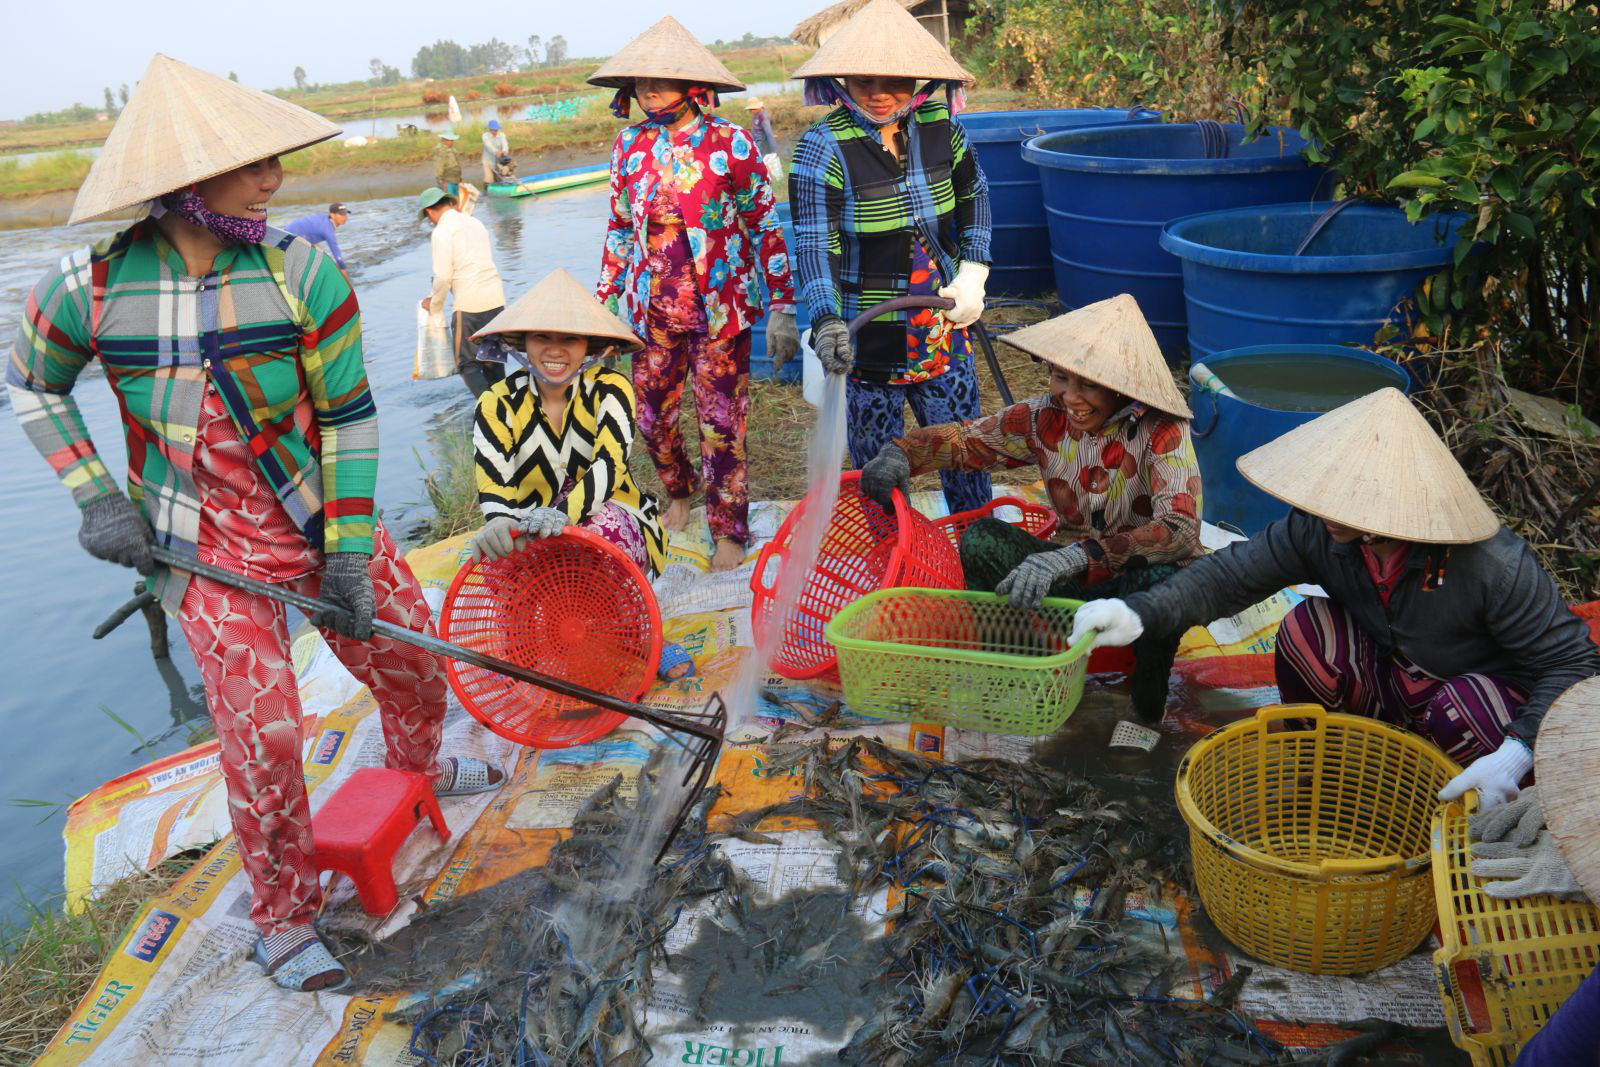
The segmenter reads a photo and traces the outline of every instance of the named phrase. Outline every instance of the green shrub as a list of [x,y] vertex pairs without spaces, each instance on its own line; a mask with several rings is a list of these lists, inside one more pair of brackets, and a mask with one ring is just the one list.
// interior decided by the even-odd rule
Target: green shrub
[[[1222,42],[1236,63],[1260,70],[1272,94],[1282,94],[1296,124],[1343,181],[1343,193],[1398,200],[1413,219],[1445,211],[1467,212],[1470,220],[1457,244],[1456,267],[1431,281],[1419,298],[1422,336],[1437,341],[1451,325],[1457,337],[1495,336],[1509,346],[1508,372],[1526,388],[1557,392],[1591,410],[1600,398],[1600,322],[1600,218],[1594,199],[1600,169],[1600,15],[1595,4],[1558,0],[1439,0],[1433,3],[1350,3],[1345,0],[1240,0]],[[1467,257],[1475,242],[1482,254]]]

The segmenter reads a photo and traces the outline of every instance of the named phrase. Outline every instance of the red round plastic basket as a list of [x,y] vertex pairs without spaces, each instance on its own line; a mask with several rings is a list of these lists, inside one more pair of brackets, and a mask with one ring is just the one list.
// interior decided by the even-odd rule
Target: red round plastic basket
[[[662,628],[658,603],[646,576],[617,546],[589,531],[571,526],[555,537],[522,539],[517,551],[498,560],[466,564],[455,576],[438,621],[443,639],[625,700],[637,700],[650,687],[659,666]],[[536,748],[559,748],[588,743],[610,732],[627,717],[476,666],[451,660],[448,665],[449,683],[466,709],[498,735]]]
[[1054,508],[1027,501],[1019,497],[1008,496],[994,499],[984,506],[936,520],[935,524],[959,550],[961,537],[967,528],[979,519],[991,517],[1002,507],[1013,507],[1020,513],[1020,518],[1011,524],[1037,537],[1048,539],[1056,530],[1059,520]]
[[[860,471],[842,474],[838,501],[819,550],[817,563],[800,595],[770,664],[778,674],[791,679],[838,678],[836,650],[823,634],[824,626],[844,607],[866,593],[898,586],[955,589],[964,587],[959,557],[950,540],[936,525],[897,495],[894,517],[888,515],[859,489]],[[758,648],[763,646],[774,608],[782,567],[788,565],[790,545],[811,495],[797,504],[759,555],[752,577],[752,619]]]

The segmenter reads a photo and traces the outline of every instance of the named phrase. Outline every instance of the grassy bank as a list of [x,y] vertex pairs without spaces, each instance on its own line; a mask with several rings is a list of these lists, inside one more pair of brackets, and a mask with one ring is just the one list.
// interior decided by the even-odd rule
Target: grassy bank
[[20,1064],[33,1062],[92,985],[109,955],[115,950],[127,927],[148,899],[167,890],[193,863],[198,853],[187,853],[164,862],[153,871],[141,873],[116,882],[78,914],[66,914],[58,900],[25,902],[29,924],[0,930],[0,1064]]
[[[279,91],[274,94],[335,121],[379,114],[444,111],[446,97],[454,95],[462,106],[502,101],[509,104],[595,91],[584,81],[603,60],[585,57],[557,67],[430,81],[407,81],[392,86],[370,87],[361,82],[297,91]],[[113,125],[113,120],[34,125],[25,123],[0,129],[0,154],[102,144]],[[725,51],[718,55],[735,75],[747,83],[781,80],[809,54],[809,49],[793,45]],[[424,99],[425,91],[438,98],[433,102]]]

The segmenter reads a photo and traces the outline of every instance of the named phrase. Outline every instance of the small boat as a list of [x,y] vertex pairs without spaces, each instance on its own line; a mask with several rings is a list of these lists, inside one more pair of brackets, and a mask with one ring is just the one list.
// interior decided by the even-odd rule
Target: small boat
[[500,197],[521,197],[579,187],[607,181],[609,177],[609,164],[595,164],[531,175],[514,181],[490,183],[486,190],[489,195]]

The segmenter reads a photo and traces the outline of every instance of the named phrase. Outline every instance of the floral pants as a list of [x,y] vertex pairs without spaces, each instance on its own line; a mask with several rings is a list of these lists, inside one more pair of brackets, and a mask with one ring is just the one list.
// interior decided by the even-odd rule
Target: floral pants
[[[676,500],[692,496],[703,480],[706,490],[706,514],[713,538],[746,543],[749,537],[746,432],[751,331],[747,329],[725,341],[712,341],[703,333],[670,332],[651,324],[646,348],[633,356],[632,379],[636,396],[638,428],[668,495]],[[701,471],[698,476],[687,455],[679,421],[683,387],[691,374],[700,432]]]
[[[265,937],[312,920],[323,899],[314,863],[311,821],[302,769],[301,709],[292,661],[284,606],[274,601],[196,575],[189,585],[178,618],[199,666],[218,737],[230,815],[244,868],[252,884],[251,917]],[[324,628],[321,633],[340,660],[378,701],[388,767],[433,774],[446,707],[447,682],[443,663],[431,653],[377,636],[365,644]],[[431,614],[420,587],[380,523],[370,567],[378,619],[432,634]],[[320,589],[320,572],[284,582],[286,588],[315,597]]]

